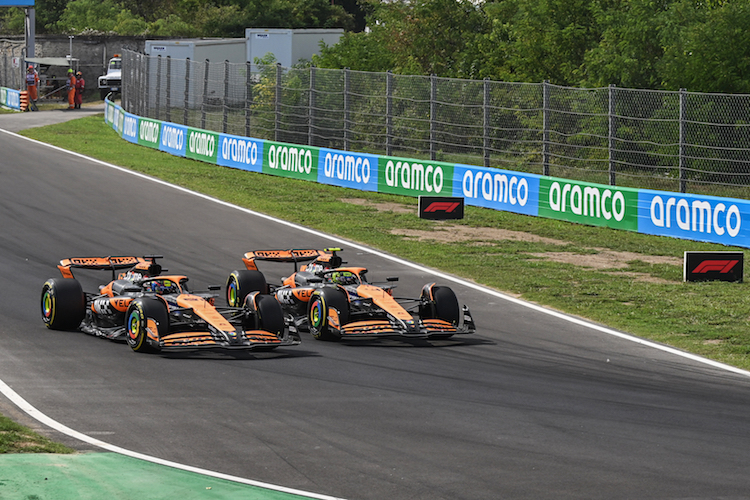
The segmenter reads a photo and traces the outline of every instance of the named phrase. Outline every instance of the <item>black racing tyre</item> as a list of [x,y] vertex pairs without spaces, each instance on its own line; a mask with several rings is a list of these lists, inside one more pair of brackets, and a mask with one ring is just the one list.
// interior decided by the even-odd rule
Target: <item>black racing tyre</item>
[[[448,322],[457,327],[460,320],[460,307],[456,295],[449,287],[439,286],[433,286],[431,289],[431,298],[427,286],[423,291],[423,296],[429,299],[429,305],[423,309],[421,313],[423,318],[429,318],[440,319]],[[432,335],[431,338],[438,339],[446,339],[452,337],[452,334],[440,334],[438,335]]]
[[227,304],[231,307],[241,307],[244,302],[246,297],[251,293],[256,291],[264,294],[268,294],[268,286],[264,276],[260,271],[254,270],[236,270],[229,275],[226,285],[226,296]]
[[160,348],[149,343],[147,332],[148,321],[153,320],[156,324],[157,334],[159,338],[165,335],[169,332],[169,319],[167,306],[161,299],[153,297],[144,297],[133,301],[128,309],[126,316],[126,340],[128,344],[134,352],[149,353],[158,352]]
[[86,314],[86,297],[79,282],[75,279],[53,278],[44,282],[41,298],[41,308],[42,318],[47,327],[54,330],[72,330],[78,328]]
[[327,319],[331,308],[335,309],[338,313],[340,325],[347,324],[349,317],[349,306],[348,299],[345,292],[341,290],[332,288],[323,288],[313,293],[308,303],[308,312],[307,317],[310,334],[317,340],[338,340],[341,336],[328,323]]
[[255,325],[256,329],[267,331],[273,333],[279,337],[282,337],[285,329],[284,315],[280,303],[272,295],[264,295],[258,294],[256,297]]

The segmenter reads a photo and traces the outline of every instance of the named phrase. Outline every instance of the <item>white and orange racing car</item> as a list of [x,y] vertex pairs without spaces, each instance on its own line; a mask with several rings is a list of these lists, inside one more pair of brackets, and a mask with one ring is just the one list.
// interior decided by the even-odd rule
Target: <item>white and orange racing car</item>
[[[347,338],[391,336],[437,339],[445,339],[457,334],[475,333],[475,325],[467,306],[460,306],[454,292],[448,287],[431,283],[424,285],[418,298],[401,298],[394,296],[395,281],[399,278],[391,277],[381,284],[367,282],[367,268],[347,266],[338,254],[340,248],[321,249],[258,250],[246,253],[243,258],[246,269],[233,271],[228,278],[226,288],[227,303],[234,308],[244,302],[246,296],[253,293],[268,293],[276,297],[286,314],[288,323],[300,328],[306,327],[315,339],[334,340]],[[294,272],[278,285],[268,283],[263,273],[257,269],[257,261],[294,263]]]
[[[187,286],[188,278],[182,275],[167,274],[155,260],[161,256],[150,255],[145,257],[119,256],[76,258],[63,259],[58,266],[63,278],[51,278],[44,283],[41,296],[41,317],[48,328],[56,330],[79,330],[93,335],[114,340],[125,340],[135,352],[157,352],[163,350],[225,349],[266,350],[299,344],[300,340],[296,330],[285,323],[284,314],[277,300],[270,295],[250,294],[238,307],[216,307],[215,302],[219,286],[209,287],[209,292],[191,292]],[[100,286],[98,293],[84,292],[81,284],[73,275],[73,269],[107,270],[112,272],[112,281]]]

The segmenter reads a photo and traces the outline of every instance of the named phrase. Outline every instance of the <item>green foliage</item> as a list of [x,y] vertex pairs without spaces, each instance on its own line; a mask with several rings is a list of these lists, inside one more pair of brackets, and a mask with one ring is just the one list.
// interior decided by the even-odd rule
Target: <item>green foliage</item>
[[612,84],[623,87],[674,90],[684,87],[692,91],[750,93],[750,33],[746,28],[750,23],[750,4],[745,0],[711,0],[698,2],[690,0],[498,0],[481,3],[447,0],[402,0],[391,2],[371,0],[368,21],[370,32],[347,36],[336,46],[326,48],[314,64],[324,67],[378,71],[391,70],[397,73],[426,75],[433,73],[443,77],[488,78],[501,81],[539,82],[545,80],[558,85],[603,87]]
[[661,64],[661,71],[665,86],[669,88],[686,88],[692,91],[710,92],[715,91],[730,93],[750,93],[750,22],[750,6],[746,1],[724,3],[711,9],[695,10],[687,0],[674,5],[674,11],[683,19],[690,21],[672,27],[672,35]]
[[[361,22],[362,12],[356,1],[348,0],[345,7],[326,0],[217,0],[210,2],[198,0],[154,0],[147,2],[132,0],[36,0],[37,33],[88,34],[92,33],[186,37],[243,37],[246,28],[254,26],[288,28],[336,28],[354,29]],[[23,34],[25,18],[24,9],[18,8],[0,9],[0,33],[13,34]]]
[[123,35],[135,35],[143,33],[147,26],[144,20],[135,16],[128,10],[123,9],[119,3],[114,0],[72,0],[66,7],[62,15],[56,24],[58,30],[63,33],[81,33],[86,32],[115,33]]
[[[518,82],[549,82],[566,86],[603,87],[613,84],[619,87],[702,92],[750,93],[750,2],[746,0],[510,0],[336,0],[156,0],[36,0],[38,33],[74,33],[93,32],[183,37],[242,37],[246,27],[293,28],[321,28],[342,27],[349,31],[337,45],[325,47],[313,62],[317,67],[393,73]],[[10,8],[0,12],[0,32],[23,34],[23,9]],[[368,30],[362,32],[365,18]]]
[[319,55],[313,55],[312,63],[316,66],[322,68],[331,68],[335,69],[348,68],[357,71],[386,72],[392,70],[396,65],[396,61],[388,47],[378,35],[383,33],[353,33],[349,32],[334,46],[323,46]]

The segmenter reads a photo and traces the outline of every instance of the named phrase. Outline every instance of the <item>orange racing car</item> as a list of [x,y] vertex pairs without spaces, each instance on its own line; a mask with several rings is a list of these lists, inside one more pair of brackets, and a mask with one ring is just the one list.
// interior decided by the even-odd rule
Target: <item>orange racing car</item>
[[[248,294],[259,292],[274,295],[287,315],[287,322],[298,327],[306,326],[314,338],[321,340],[334,340],[346,338],[392,336],[438,339],[445,339],[457,334],[475,333],[475,325],[467,306],[460,307],[455,294],[450,288],[432,283],[424,285],[419,298],[399,298],[394,296],[395,282],[399,278],[389,277],[385,283],[379,284],[367,282],[367,268],[346,266],[339,255],[340,248],[323,249],[258,250],[246,253],[243,258],[246,269],[233,271],[228,278],[226,288],[227,304],[235,307],[243,302]],[[257,267],[257,261],[294,263],[294,273],[283,279],[280,285],[269,284]]]
[[[79,329],[86,333],[114,340],[125,340],[135,352],[157,352],[163,350],[176,350],[218,348],[224,349],[265,350],[300,344],[299,335],[286,324],[280,304],[272,296],[256,293],[247,295],[238,307],[218,307],[214,305],[219,286],[209,286],[209,292],[191,292],[187,285],[187,276],[169,274],[155,261],[162,256],[151,255],[145,257],[117,256],[63,259],[58,266],[63,278],[50,278],[43,285],[41,297],[42,319],[48,328],[58,330]],[[84,292],[80,283],[73,275],[73,269],[108,270],[112,272],[112,280],[107,284],[100,286],[97,294]]]

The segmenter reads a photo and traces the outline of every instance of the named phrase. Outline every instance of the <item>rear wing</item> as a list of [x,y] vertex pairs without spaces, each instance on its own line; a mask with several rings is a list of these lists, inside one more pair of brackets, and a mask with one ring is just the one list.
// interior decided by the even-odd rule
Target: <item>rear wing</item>
[[298,249],[276,250],[258,250],[245,253],[242,259],[245,265],[248,270],[258,270],[256,261],[285,262],[289,262],[294,263],[296,273],[298,263],[307,262],[317,260],[320,262],[331,262],[336,267],[340,266],[342,262],[340,257],[335,253],[343,250],[340,248],[327,248],[322,250],[314,249]]
[[145,257],[125,256],[87,257],[78,257],[63,259],[57,267],[64,278],[74,278],[72,270],[77,269],[102,270],[110,270],[112,273],[112,279],[116,279],[116,270],[133,269],[137,269],[150,275],[161,274],[162,268],[155,260],[163,257],[158,255],[143,256]]

